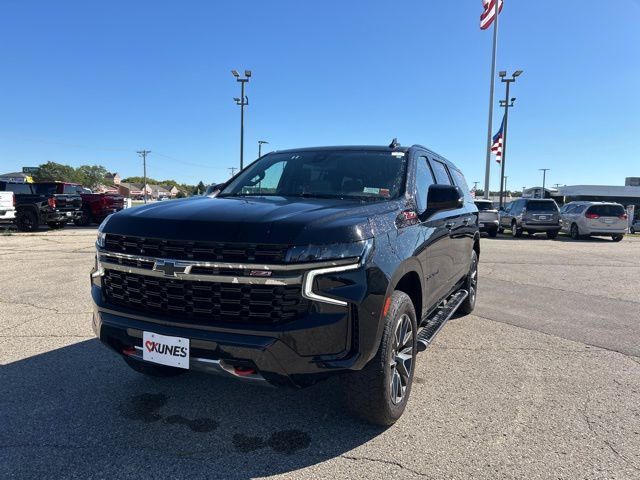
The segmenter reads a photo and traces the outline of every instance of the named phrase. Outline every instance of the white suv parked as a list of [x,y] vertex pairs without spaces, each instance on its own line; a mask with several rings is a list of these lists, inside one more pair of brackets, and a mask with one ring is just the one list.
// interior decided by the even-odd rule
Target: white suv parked
[[13,192],[7,191],[9,192],[0,192],[0,224],[5,223],[13,223],[15,219],[15,197]]
[[617,203],[605,202],[572,202],[565,205],[561,210],[561,230],[570,234],[574,240],[590,236],[611,236],[614,241],[619,241],[623,239],[628,227],[627,215],[623,206]]

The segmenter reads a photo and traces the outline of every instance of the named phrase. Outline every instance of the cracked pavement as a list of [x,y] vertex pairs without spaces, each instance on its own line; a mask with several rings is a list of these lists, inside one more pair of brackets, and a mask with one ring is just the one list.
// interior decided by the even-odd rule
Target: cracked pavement
[[640,479],[640,237],[626,237],[620,244],[604,240],[585,241],[498,238],[482,240],[479,299],[475,314],[450,321],[425,353],[419,355],[410,403],[402,419],[390,429],[368,426],[349,417],[342,409],[337,381],[332,380],[298,392],[251,386],[193,372],[171,380],[140,377],[92,337],[88,271],[92,266],[95,228],[70,228],[33,234],[0,235],[0,437],[0,478],[259,478],[316,479],[379,478],[570,479]]

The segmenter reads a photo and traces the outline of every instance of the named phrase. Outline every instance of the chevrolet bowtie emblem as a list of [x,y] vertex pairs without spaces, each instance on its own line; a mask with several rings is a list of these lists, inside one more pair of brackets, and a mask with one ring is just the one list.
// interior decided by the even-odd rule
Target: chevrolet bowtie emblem
[[187,273],[188,265],[168,260],[156,260],[153,267],[153,271],[163,272],[164,276],[175,277],[179,274],[183,274]]

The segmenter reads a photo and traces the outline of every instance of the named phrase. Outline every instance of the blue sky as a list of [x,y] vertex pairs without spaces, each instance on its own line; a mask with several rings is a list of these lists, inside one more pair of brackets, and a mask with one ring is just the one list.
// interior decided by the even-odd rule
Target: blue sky
[[[469,182],[483,181],[484,171],[491,34],[478,28],[481,0],[387,2],[370,0],[276,1],[57,1],[1,0],[0,9],[0,173],[50,160],[75,165],[99,163],[126,176],[143,173],[135,150],[150,149],[148,173],[153,178],[174,178],[181,182],[220,181],[228,177],[228,167],[239,165],[239,110],[232,100],[240,91],[229,70],[252,69],[253,76],[247,90],[250,103],[246,113],[245,159],[256,158],[258,139],[268,140],[272,149],[335,144],[386,144],[395,136],[404,144],[423,143],[461,166]],[[507,0],[501,17],[498,69],[525,71],[511,90],[517,105],[510,112],[507,164],[508,186],[519,188],[541,183],[538,168],[549,167],[548,184],[623,184],[625,176],[640,176],[640,0],[615,0],[604,3],[593,0]],[[499,187],[498,165],[492,161],[491,188]],[[504,96],[503,86],[498,84],[497,97]],[[502,115],[496,107],[496,127]]]

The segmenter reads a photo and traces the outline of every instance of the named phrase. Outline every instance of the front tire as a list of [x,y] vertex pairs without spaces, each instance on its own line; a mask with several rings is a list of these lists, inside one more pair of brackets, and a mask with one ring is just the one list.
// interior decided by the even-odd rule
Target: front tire
[[514,220],[511,225],[512,236],[518,238],[522,237],[523,231],[522,229],[517,227],[517,222]]
[[184,369],[155,364],[135,359],[127,356],[123,356],[124,361],[126,362],[128,366],[137,372],[147,376],[164,378],[167,377],[174,377],[182,374],[187,371]]
[[398,420],[404,411],[411,391],[417,350],[417,325],[415,309],[408,295],[400,291],[393,291],[389,309],[384,319],[385,325],[381,342],[377,354],[362,370],[347,373],[342,378],[347,407],[352,414],[372,424],[390,426]]
[[46,224],[48,225],[50,229],[61,229],[65,227],[67,223],[63,222],[50,222]]
[[570,235],[573,240],[579,240],[580,238],[579,230],[577,225],[575,223],[571,225],[570,231]]

